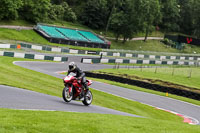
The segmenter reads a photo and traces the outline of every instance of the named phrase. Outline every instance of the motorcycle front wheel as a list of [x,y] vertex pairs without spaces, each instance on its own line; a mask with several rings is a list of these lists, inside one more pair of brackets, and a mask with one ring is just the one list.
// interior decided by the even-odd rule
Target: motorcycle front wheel
[[88,90],[84,97],[84,101],[83,99],[82,103],[87,106],[91,104],[93,99],[93,96],[91,91],[89,90]]
[[72,92],[70,94],[69,89],[70,88],[66,87],[63,89],[62,96],[64,101],[66,102],[70,102],[71,101],[73,97]]

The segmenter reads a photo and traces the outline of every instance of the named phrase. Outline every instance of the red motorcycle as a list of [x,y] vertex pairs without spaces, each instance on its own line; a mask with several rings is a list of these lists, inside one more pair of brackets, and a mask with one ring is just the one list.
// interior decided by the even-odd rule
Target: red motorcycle
[[[81,80],[78,79],[70,74],[67,76],[63,78],[65,79],[63,79],[65,87],[64,87],[62,95],[65,102],[70,102],[72,100],[80,100],[80,95],[82,91],[85,91],[85,93],[84,97],[82,101],[83,104],[87,106],[91,104],[93,99],[93,96],[91,91],[90,90],[86,91],[81,83]],[[92,83],[92,81],[90,80],[86,80],[89,87]]]

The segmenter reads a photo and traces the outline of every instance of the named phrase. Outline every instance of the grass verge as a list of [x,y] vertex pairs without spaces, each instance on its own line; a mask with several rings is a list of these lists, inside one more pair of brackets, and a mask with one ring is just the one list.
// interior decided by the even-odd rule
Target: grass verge
[[199,83],[200,75],[200,67],[165,67],[159,68],[149,68],[131,69],[124,68],[118,69],[113,69],[95,70],[98,72],[112,73],[114,75],[128,75],[128,77],[133,77],[135,76],[142,79],[142,78],[147,79],[152,79],[156,82],[158,80],[166,81],[169,82],[177,84],[186,86],[188,87],[200,89],[200,81]]
[[[166,93],[156,91],[147,89],[134,86],[126,84],[124,84],[120,83],[107,80],[94,78],[88,78],[92,80],[101,82],[113,85],[122,87],[132,89],[134,90],[141,91],[154,94],[162,96],[166,96]],[[200,107],[200,102],[196,100],[191,99],[179,96],[171,94],[168,94],[168,97],[171,98],[183,101],[197,105],[199,105]]]
[[68,132],[69,133],[85,132],[88,133],[92,132],[99,133],[110,133],[123,132],[128,133],[132,132],[137,133],[147,133],[151,132],[160,133],[168,132],[179,133],[196,133],[200,130],[200,126],[194,126],[182,123],[178,123],[174,122],[161,120],[159,121],[152,119],[136,118],[124,116],[109,115],[97,114],[82,113],[62,112],[54,111],[56,112],[38,111],[24,111],[20,110],[0,109],[0,132],[13,133],[13,132],[18,133],[28,133],[26,132],[36,133],[40,132],[47,133],[56,133],[54,132],[64,133]]
[[[193,131],[195,132],[199,130],[198,126],[189,125],[182,123],[183,119],[177,116],[164,111],[158,110],[152,107],[136,102],[125,99],[92,89],[93,94],[94,98],[93,104],[110,108],[125,112],[140,115],[148,118],[135,118],[124,116],[107,115],[97,114],[78,113],[60,112],[26,111],[4,109],[0,109],[0,131],[3,132],[28,132],[76,132],[81,130],[85,130],[87,132],[133,132],[148,132],[150,131],[159,132],[168,131],[166,132],[174,131],[175,133],[181,130],[185,132]],[[8,85],[35,91],[47,94],[61,97],[62,90],[63,86],[62,80],[48,75],[30,70],[12,64],[13,61],[30,61],[30,59],[22,59],[7,57],[0,57],[0,78],[1,76],[0,84]]]

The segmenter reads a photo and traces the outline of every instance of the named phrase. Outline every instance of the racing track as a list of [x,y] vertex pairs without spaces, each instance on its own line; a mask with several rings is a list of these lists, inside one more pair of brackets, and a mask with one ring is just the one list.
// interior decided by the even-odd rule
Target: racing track
[[[95,89],[109,93],[115,95],[146,104],[156,107],[171,111],[180,113],[190,117],[197,121],[196,122],[200,121],[200,106],[195,105],[166,97],[164,97],[156,95],[138,91],[128,89],[107,84],[94,81],[92,86],[91,87]],[[41,62],[14,62],[14,64],[30,69],[50,75],[60,78],[64,78],[62,77],[64,76],[56,72],[58,72],[67,70],[67,64],[69,63],[63,63]],[[105,113],[101,111],[101,107],[95,106],[93,105],[88,108],[83,107],[85,106],[81,106],[79,105],[83,103],[73,102],[69,104],[66,104],[66,109],[67,108],[76,108],[76,110],[70,110],[75,112],[77,111],[79,112],[86,109],[87,110],[82,112],[85,112],[100,113],[98,112]],[[80,57],[73,57],[71,55],[70,60],[75,60],[78,65],[81,68],[85,71],[90,70],[100,69],[107,68],[112,68],[112,66],[97,64],[81,64],[78,58],[80,59]],[[51,107],[51,103],[49,102],[53,101],[57,103],[52,104],[54,106],[60,106],[61,108],[65,107],[65,106],[63,106],[64,102],[59,101],[62,99],[52,100],[48,100],[50,98],[47,98],[47,100],[43,105]],[[121,112],[116,111],[104,108],[107,112],[105,111],[106,114],[114,114],[131,115],[126,113],[124,114]],[[14,101],[13,105],[18,102],[14,100]],[[4,106],[1,102],[0,107]],[[46,95],[44,94],[38,94],[41,95]],[[10,108],[6,106],[5,106],[5,107]],[[1,85],[0,88],[2,87]],[[11,90],[13,89],[12,87]],[[34,94],[36,93],[35,91]],[[45,108],[40,108],[43,109]]]
[[65,111],[76,112],[95,113],[109,114],[124,115],[129,116],[140,117],[135,115],[134,115],[118,111],[106,108],[93,105],[88,107],[83,105],[81,102],[72,101],[69,103],[65,103],[61,98],[44,94],[28,90],[11,87],[0,85],[0,99],[1,97],[0,104],[0,108],[23,109],[21,110],[38,110],[57,111]]

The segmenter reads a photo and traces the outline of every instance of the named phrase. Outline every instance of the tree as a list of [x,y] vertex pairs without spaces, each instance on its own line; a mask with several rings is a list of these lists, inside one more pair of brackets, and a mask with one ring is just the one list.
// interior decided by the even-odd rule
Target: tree
[[192,2],[195,2],[193,3],[194,7],[193,10],[194,8],[194,27],[195,27],[193,32],[194,36],[198,37],[199,39],[200,37],[200,7],[199,9],[200,5],[200,1],[196,0]]
[[48,16],[50,20],[56,20],[61,19],[59,20],[63,19],[64,13],[65,11],[62,5],[58,5],[52,4],[54,5],[50,5],[50,8]]
[[193,1],[195,0],[179,0],[180,10],[180,14],[181,18],[179,23],[181,32],[185,33],[186,34],[192,35],[195,28],[194,25],[194,7],[193,3],[194,5]]
[[142,23],[145,33],[145,37],[144,41],[146,41],[149,34],[154,29],[155,25],[156,25],[161,21],[161,17],[160,6],[159,0],[135,0],[138,2],[136,2],[138,6],[137,10],[138,12],[138,14],[141,18],[140,23]]
[[23,8],[22,8],[20,13],[25,20],[30,21],[35,23],[40,22],[44,22],[48,20],[48,15],[50,8],[50,4],[51,6],[50,0],[23,0],[24,4]]
[[17,19],[19,15],[18,14],[18,9],[21,8],[22,4],[23,6],[22,0],[0,0],[0,20],[4,19],[9,20]]
[[52,5],[53,4],[60,5],[65,1],[67,0],[51,0]]
[[105,27],[106,23],[106,19],[108,15],[107,2],[106,0],[89,0],[84,8],[81,18],[82,23],[92,28],[97,29],[101,29]]
[[106,24],[105,35],[106,35],[110,25],[112,15],[115,13],[116,9],[116,7],[121,5],[123,2],[123,0],[108,0],[108,6],[107,4],[108,8],[108,13],[109,11],[107,20]]
[[162,17],[162,21],[160,25],[161,28],[167,31],[179,31],[180,27],[179,29],[180,12],[179,13],[180,9],[180,5],[179,7],[177,0],[161,0],[161,9]]
[[134,2],[134,0],[124,0],[120,8],[116,11],[115,12],[112,16],[111,24],[111,28],[114,32],[116,36],[116,40],[118,40],[119,36],[122,35],[123,37],[123,41],[124,43],[128,40],[126,39],[132,39],[135,33],[136,34],[140,29],[139,22],[139,18],[141,18],[137,15],[136,6]]
[[50,5],[49,15],[49,19],[52,20],[63,20],[73,22],[77,20],[76,14],[75,14],[66,2],[61,3],[63,4],[58,5],[52,4],[54,5]]
[[66,2],[64,2],[63,1],[62,6],[64,10],[63,19],[67,21],[74,22],[78,19],[77,18],[76,15]]

